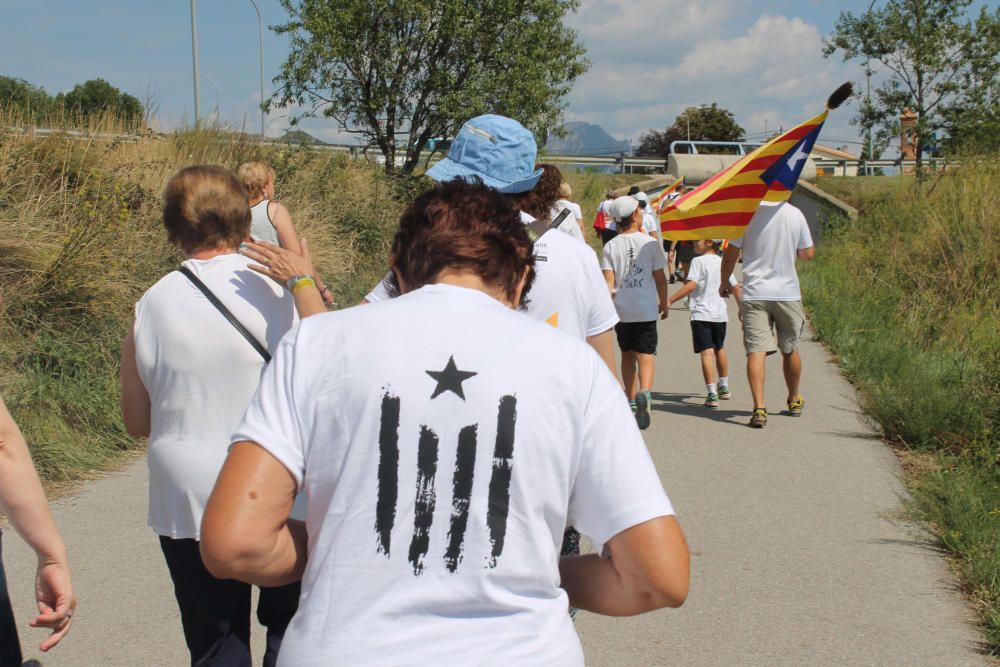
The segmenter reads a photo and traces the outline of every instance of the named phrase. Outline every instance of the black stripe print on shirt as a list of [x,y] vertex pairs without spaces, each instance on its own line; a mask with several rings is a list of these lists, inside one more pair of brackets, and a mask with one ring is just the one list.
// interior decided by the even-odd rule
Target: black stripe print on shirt
[[398,467],[399,459],[398,434],[400,415],[400,398],[386,393],[382,399],[382,408],[379,443],[378,488],[376,506],[376,550],[389,558],[391,534],[394,525],[398,492]]
[[414,531],[409,551],[409,560],[413,566],[415,576],[420,574],[424,571],[423,559],[429,548],[431,529],[436,500],[435,487],[435,477],[437,466],[439,440],[437,434],[426,426],[422,426],[418,446],[416,494],[415,503]]
[[478,426],[472,425],[462,429],[459,435],[452,489],[452,507],[451,522],[448,537],[448,546],[444,560],[449,571],[454,573],[462,559],[464,547],[465,534],[468,522],[471,497],[473,488]]
[[514,438],[517,413],[516,408],[517,402],[515,396],[503,396],[499,402],[497,433],[493,457],[492,473],[489,488],[487,523],[492,547],[486,566],[494,569],[503,551],[509,511],[510,489],[514,448]]

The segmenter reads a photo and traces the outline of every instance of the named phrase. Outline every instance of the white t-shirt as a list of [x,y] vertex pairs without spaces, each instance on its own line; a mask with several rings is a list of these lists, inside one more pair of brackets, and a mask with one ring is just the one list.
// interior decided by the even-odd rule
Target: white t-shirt
[[570,213],[556,229],[572,236],[583,242],[586,242],[579,224],[578,219],[582,218],[582,212],[578,204],[564,199],[559,199],[552,209],[550,215],[552,222],[561,214],[564,209],[569,209]]
[[[721,257],[716,254],[706,254],[692,258],[687,278],[688,282],[694,282],[698,285],[690,295],[690,304],[691,320],[714,322],[728,322],[728,313],[725,300],[718,294],[721,282]],[[729,280],[731,285],[738,284],[735,277],[731,275]]]
[[813,242],[805,217],[798,208],[788,203],[761,202],[742,238],[729,240],[731,244],[743,250],[743,300],[784,301],[801,301],[800,286],[795,264],[798,251],[811,247]]
[[607,199],[598,204],[598,210],[604,212],[605,220],[605,229],[610,230],[617,230],[617,224],[614,217],[610,211],[610,205],[613,200],[607,200]]
[[[594,253],[589,246],[571,239],[568,235],[554,229],[546,232],[534,243],[535,267],[535,280],[527,296],[528,302],[525,312],[533,318],[543,320],[579,340],[608,331],[617,323],[619,319]],[[386,283],[387,276],[364,298],[371,304],[390,298]],[[529,224],[535,219],[522,212],[522,220]]]
[[[134,336],[139,377],[151,398],[151,430],[148,446],[149,486],[148,523],[159,536],[198,539],[203,510],[226,456],[230,439],[257,387],[264,362],[261,356],[185,276],[175,271],[166,275],[147,291],[135,306]],[[228,254],[205,260],[188,260],[183,263],[216,295],[261,344],[273,353],[284,334],[298,321],[292,296],[275,282],[247,268],[250,260],[240,254]]]
[[285,634],[278,661],[280,666],[406,665],[584,665],[581,647],[567,612],[568,600],[559,583],[558,561],[564,527],[571,524],[599,545],[632,525],[674,513],[616,380],[590,347],[516,313],[480,291],[438,283],[392,300],[309,318],[283,340],[233,440],[253,440],[269,451],[287,468],[308,496],[308,556],[299,607]]
[[647,204],[647,208],[643,210],[643,219],[642,223],[643,229],[647,234],[655,238],[659,229],[660,225],[658,217],[650,210],[650,205]]
[[658,294],[652,272],[666,268],[666,260],[656,239],[640,232],[633,232],[618,235],[605,245],[601,266],[602,270],[609,270],[614,272],[615,293],[613,299],[621,322],[643,322],[654,321],[659,318]]

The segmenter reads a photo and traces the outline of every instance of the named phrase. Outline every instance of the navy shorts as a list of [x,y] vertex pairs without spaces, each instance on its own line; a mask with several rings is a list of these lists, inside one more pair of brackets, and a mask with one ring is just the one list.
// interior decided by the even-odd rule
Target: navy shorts
[[708,321],[692,320],[691,325],[694,353],[700,353],[703,351],[711,349],[718,350],[723,348],[725,342],[727,323],[723,322],[712,322]]
[[636,352],[642,354],[655,355],[658,341],[657,321],[647,322],[620,322],[614,326],[619,346],[622,352]]

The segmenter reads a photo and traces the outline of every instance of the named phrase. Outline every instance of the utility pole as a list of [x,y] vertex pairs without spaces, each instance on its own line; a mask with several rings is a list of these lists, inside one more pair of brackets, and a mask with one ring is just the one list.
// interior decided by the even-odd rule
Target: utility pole
[[261,126],[261,138],[263,138],[265,133],[264,86],[263,61],[263,27],[261,15],[257,3],[253,0],[249,0],[253,6],[257,14],[259,31],[259,62],[260,84],[260,98]]
[[191,14],[192,46],[193,68],[194,96],[194,121],[195,129],[199,129],[200,117],[200,84],[198,47],[196,13],[196,0],[190,0]]

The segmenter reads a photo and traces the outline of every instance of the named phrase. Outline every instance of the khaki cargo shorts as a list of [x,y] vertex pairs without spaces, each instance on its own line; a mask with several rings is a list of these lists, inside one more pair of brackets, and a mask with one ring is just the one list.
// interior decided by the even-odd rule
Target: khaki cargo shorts
[[783,353],[788,354],[797,349],[805,326],[805,315],[801,301],[752,301],[743,301],[743,331],[745,348],[747,353],[770,351],[774,349],[773,337],[775,328],[777,332],[778,349]]

